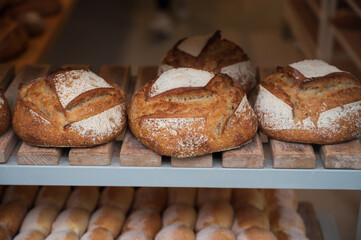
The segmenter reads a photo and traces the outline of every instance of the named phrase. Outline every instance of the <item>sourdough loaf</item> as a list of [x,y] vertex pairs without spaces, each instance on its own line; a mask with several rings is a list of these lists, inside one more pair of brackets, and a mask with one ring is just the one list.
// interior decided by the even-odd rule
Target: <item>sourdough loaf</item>
[[134,135],[145,145],[159,154],[180,158],[191,157],[238,147],[250,141],[257,131],[257,121],[254,113],[248,102],[246,95],[240,90],[233,86],[231,79],[226,75],[188,68],[178,68],[169,70],[156,79],[148,83],[135,94],[128,110],[129,120],[129,126]]
[[0,135],[1,135],[7,131],[10,126],[11,118],[10,109],[6,99],[1,89],[0,90],[0,120],[1,118],[0,125]]
[[123,91],[115,83],[105,80],[88,70],[63,69],[52,72],[48,75],[20,86],[19,95],[14,112],[13,123],[13,127],[16,133],[26,142],[33,145],[42,146],[55,146],[88,147],[105,143],[112,140],[124,130],[126,125],[126,105]]
[[258,96],[254,107],[259,121],[259,125],[262,132],[273,138],[288,141],[322,144],[330,144],[343,142],[357,137],[361,135],[361,82],[351,74],[343,71],[320,60],[305,60],[283,67],[279,67],[276,72],[269,75],[260,82]]
[[248,57],[241,48],[229,40],[222,38],[220,31],[217,31],[213,34],[200,36],[196,36],[185,38],[177,42],[174,47],[170,49],[162,61],[158,71],[160,74],[172,68],[186,67],[209,71],[216,73],[221,73],[226,74],[231,77],[234,82],[235,86],[240,88],[247,93],[256,85],[255,76],[255,71],[250,62]]

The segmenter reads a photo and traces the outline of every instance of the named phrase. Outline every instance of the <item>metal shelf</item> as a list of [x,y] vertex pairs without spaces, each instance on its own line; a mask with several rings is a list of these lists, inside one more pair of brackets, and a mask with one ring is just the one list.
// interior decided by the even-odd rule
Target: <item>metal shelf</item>
[[67,157],[62,157],[59,165],[55,166],[18,165],[16,156],[12,156],[7,163],[0,165],[0,184],[7,185],[67,185],[112,186],[153,186],[176,187],[203,187],[236,188],[281,188],[304,189],[348,189],[350,190],[361,189],[361,170],[339,169],[325,169],[320,160],[317,160],[316,169],[274,169],[271,160],[266,160],[264,169],[257,169],[223,168],[220,159],[215,159],[214,164],[212,168],[179,168],[171,167],[168,160],[163,161],[162,167],[125,167],[119,166],[119,158],[113,158],[110,166],[73,166],[68,163]]

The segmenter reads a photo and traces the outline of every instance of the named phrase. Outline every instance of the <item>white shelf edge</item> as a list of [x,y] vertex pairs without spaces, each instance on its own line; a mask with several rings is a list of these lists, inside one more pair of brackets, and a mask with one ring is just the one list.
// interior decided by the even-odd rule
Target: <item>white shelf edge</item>
[[304,189],[348,189],[350,190],[361,189],[361,171],[348,169],[324,169],[321,161],[317,160],[316,169],[273,169],[271,160],[265,160],[265,168],[259,169],[223,168],[220,159],[215,159],[213,168],[181,168],[171,167],[169,161],[163,161],[162,167],[125,167],[119,166],[119,158],[113,158],[110,166],[70,166],[66,157],[62,157],[60,164],[56,166],[22,165],[17,165],[17,158],[13,155],[7,163],[0,165],[0,184],[5,185],[54,185],[125,186],[152,186],[175,187],[208,187],[231,188],[281,188]]

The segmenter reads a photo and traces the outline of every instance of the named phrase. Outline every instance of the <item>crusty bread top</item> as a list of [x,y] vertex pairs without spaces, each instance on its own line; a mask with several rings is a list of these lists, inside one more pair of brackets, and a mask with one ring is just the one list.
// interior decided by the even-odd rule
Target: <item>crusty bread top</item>
[[[125,107],[125,96],[123,91],[114,83],[105,80],[88,70],[70,69],[62,69],[53,72],[43,78],[35,80],[20,86],[18,100],[27,107],[37,120],[45,124],[56,126],[60,126],[64,129],[69,129],[83,136],[84,135],[96,138],[99,136],[110,135],[113,133],[114,129],[121,125],[118,121],[123,121],[117,115],[121,115]],[[104,124],[99,124],[100,119],[106,119],[109,121],[103,121]]]
[[[306,60],[283,67],[278,67],[276,72],[269,75],[261,81],[259,88],[259,98],[264,98],[268,103],[267,108],[257,103],[263,100],[258,98],[255,106],[258,111],[264,114],[274,114],[274,123],[268,123],[269,127],[276,129],[306,128],[310,129],[315,128],[332,128],[331,123],[342,116],[347,117],[348,112],[361,111],[361,82],[348,72],[344,72],[319,60]],[[293,119],[293,122],[285,122],[285,117]],[[271,104],[274,103],[274,107],[270,109]],[[270,113],[277,110],[277,114]]]

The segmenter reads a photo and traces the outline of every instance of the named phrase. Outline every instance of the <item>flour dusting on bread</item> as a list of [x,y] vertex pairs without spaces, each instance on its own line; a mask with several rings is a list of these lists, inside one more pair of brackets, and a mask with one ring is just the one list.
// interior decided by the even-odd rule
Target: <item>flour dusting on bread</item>
[[70,70],[72,71],[67,71],[63,73],[56,74],[54,79],[55,87],[60,102],[64,108],[75,98],[81,94],[88,91],[99,88],[111,88],[113,87],[103,79],[90,71],[82,70]]
[[330,65],[323,61],[321,60],[316,59],[312,60],[305,60],[288,65],[297,70],[303,75],[307,78],[312,78],[325,76],[331,73],[339,72],[343,72],[341,70],[334,66]]
[[157,75],[159,76],[163,73],[169,70],[174,68],[173,66],[166,64],[162,64],[158,67],[158,71]]
[[0,98],[0,105],[3,105],[5,102],[3,98],[1,96]]
[[214,74],[206,71],[189,68],[178,68],[176,69],[172,69],[168,71],[163,73],[156,81],[152,86],[149,92],[149,97],[153,97],[167,91],[178,88],[187,87],[202,87],[206,86],[211,79],[215,76]]
[[74,123],[70,125],[70,129],[77,131],[81,136],[89,136],[94,138],[101,137],[105,135],[108,136],[112,134],[117,128],[123,124],[124,119],[123,114],[125,106],[125,103],[123,103],[107,110],[101,113],[83,120]]
[[248,84],[248,82],[251,82],[252,88],[255,84],[255,72],[253,67],[252,66],[250,61],[249,60],[247,61],[239,62],[222,68],[220,73],[226,74],[236,81],[239,81],[242,86]]
[[210,38],[213,34],[208,34],[210,35],[204,35],[189,37],[183,40],[177,47],[179,50],[184,52],[192,56],[196,57],[200,54],[202,50],[205,46]]
[[39,122],[44,123],[50,125],[51,123],[40,115],[31,109],[29,109],[30,114],[35,117],[35,120],[36,118]]

